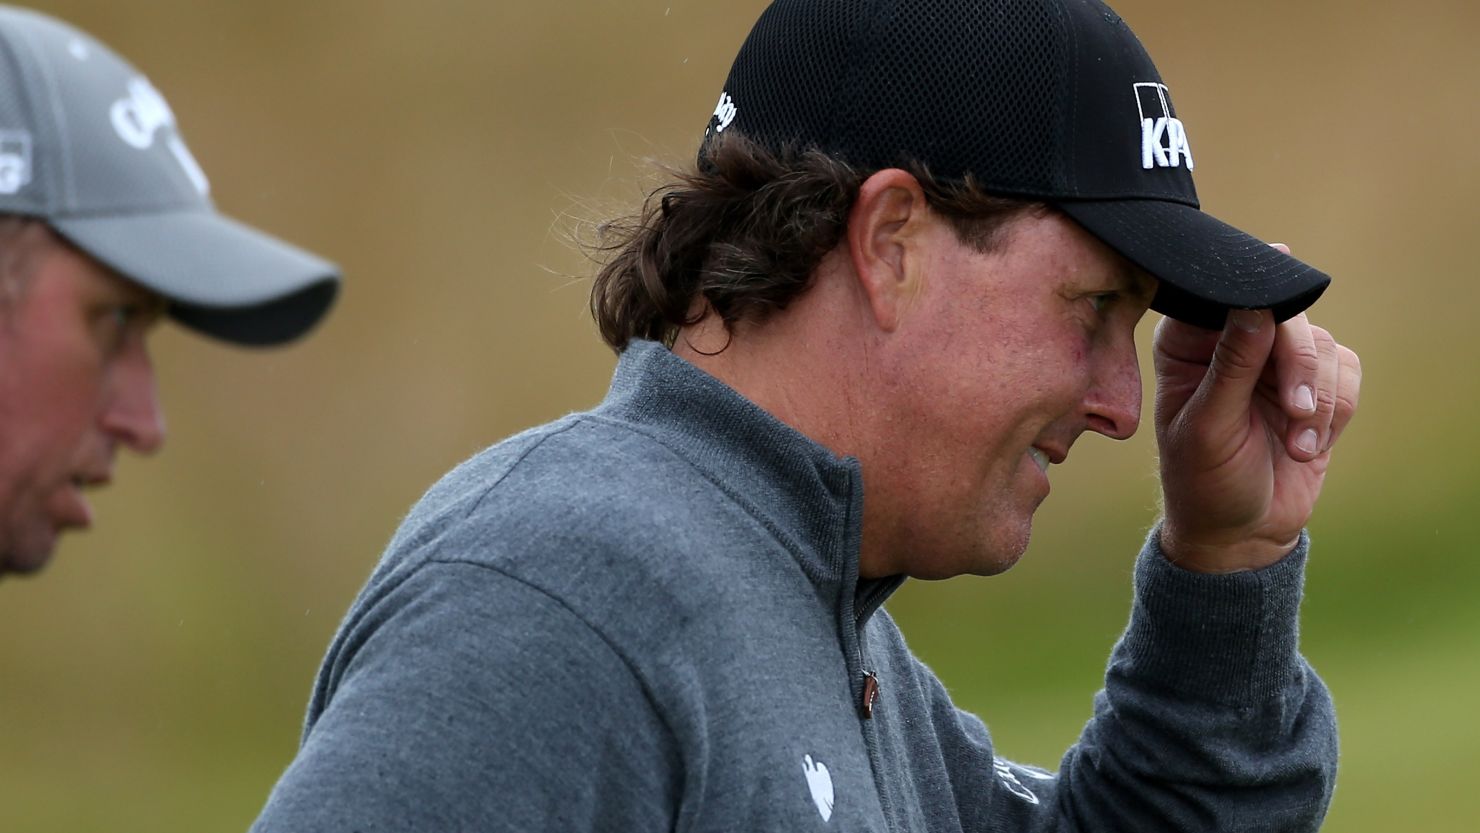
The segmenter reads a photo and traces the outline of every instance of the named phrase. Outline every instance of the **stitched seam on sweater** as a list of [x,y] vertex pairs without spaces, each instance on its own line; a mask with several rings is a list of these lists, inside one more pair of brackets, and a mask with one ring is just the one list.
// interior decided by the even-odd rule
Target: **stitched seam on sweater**
[[641,425],[588,414],[580,417],[581,421],[590,421],[610,427],[628,431],[645,437],[669,452],[709,482],[768,531],[776,542],[790,553],[807,572],[811,567],[810,561],[790,540],[786,533],[739,492],[732,489],[723,481],[709,472],[681,450],[663,439],[661,434],[646,430]]
[[523,462],[527,457],[549,440],[569,430],[579,424],[580,420],[573,420],[567,424],[554,429],[546,433],[534,442],[507,465],[503,472],[487,485],[477,499],[472,501],[461,519],[465,521],[479,510],[485,501],[497,487],[503,483]]
[[628,656],[600,629],[564,599],[525,578],[495,565],[461,558],[432,556],[428,558],[413,573],[430,564],[459,565],[475,567],[504,577],[530,589],[553,602],[597,637],[628,670],[638,684],[651,709],[665,729],[674,745],[682,753],[682,745],[679,741],[677,733],[653,695],[653,687]]

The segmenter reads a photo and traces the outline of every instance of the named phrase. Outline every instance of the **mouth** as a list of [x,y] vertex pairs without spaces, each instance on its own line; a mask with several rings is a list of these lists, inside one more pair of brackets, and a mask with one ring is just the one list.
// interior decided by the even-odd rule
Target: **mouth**
[[71,482],[79,488],[94,488],[104,486],[111,482],[113,467],[111,461],[100,461],[93,465],[82,465],[71,476]]
[[92,508],[86,496],[87,492],[107,485],[111,479],[110,474],[103,472],[80,472],[73,475],[68,482],[70,487],[56,510],[55,518],[60,528],[88,529],[94,520]]
[[1048,453],[1036,447],[1030,447],[1028,452],[1030,457],[1042,472],[1046,472],[1050,463],[1050,459]]

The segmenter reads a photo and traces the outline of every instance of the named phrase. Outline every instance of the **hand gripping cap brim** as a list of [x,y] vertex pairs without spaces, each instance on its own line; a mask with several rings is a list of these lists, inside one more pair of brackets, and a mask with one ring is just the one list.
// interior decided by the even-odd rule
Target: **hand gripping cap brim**
[[190,210],[173,212],[110,216],[53,218],[48,221],[55,230],[85,252],[122,275],[168,298],[171,314],[178,322],[211,336],[239,344],[264,346],[283,343],[303,335],[325,315],[337,295],[340,273],[336,265],[213,211]]
[[1189,205],[1162,200],[1132,199],[1083,201],[1057,200],[1054,204],[1083,227],[1160,282],[1151,308],[1164,315],[1211,329],[1222,328],[1228,309],[1271,309],[1277,321],[1288,320],[1311,306],[1331,282],[1326,274]]

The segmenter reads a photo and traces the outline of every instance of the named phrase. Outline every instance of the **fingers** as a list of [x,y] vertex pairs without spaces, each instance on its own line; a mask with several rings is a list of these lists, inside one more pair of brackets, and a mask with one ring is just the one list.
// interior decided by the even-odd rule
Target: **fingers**
[[[1293,459],[1308,461],[1330,449],[1354,413],[1361,375],[1360,364],[1355,353],[1336,343],[1327,330],[1310,324],[1304,312],[1280,325],[1274,350],[1275,365],[1282,408],[1290,418],[1285,438],[1286,449]],[[1289,256],[1290,248],[1283,243],[1271,243],[1272,247]]]
[[1204,379],[1200,393],[1204,405],[1214,413],[1225,413],[1238,420],[1246,418],[1255,389],[1268,362],[1274,345],[1276,329],[1270,311],[1234,309],[1230,311],[1213,353],[1208,374]]
[[1307,461],[1319,454],[1329,433],[1335,392],[1336,372],[1334,342],[1326,332],[1311,325],[1303,312],[1278,326],[1273,352],[1273,365],[1281,410],[1289,417],[1284,439],[1287,451],[1295,460]]
[[1337,343],[1336,348],[1338,366],[1337,383],[1331,431],[1326,446],[1328,450],[1334,444],[1354,415],[1358,404],[1362,374],[1360,359],[1353,351]]
[[1279,326],[1273,353],[1273,361],[1282,409],[1289,418],[1284,439],[1287,452],[1294,460],[1309,461],[1330,448],[1355,411],[1360,384],[1360,363],[1355,353],[1337,343],[1327,330],[1310,324],[1305,315],[1301,314]]
[[[1294,461],[1310,462],[1331,448],[1354,416],[1360,392],[1361,368],[1357,354],[1340,344],[1325,329],[1311,324],[1304,312],[1276,326],[1268,310],[1231,310],[1223,331],[1215,332],[1169,319],[1161,321],[1156,331],[1154,355],[1158,374],[1157,424],[1163,427],[1193,395],[1197,411],[1216,422],[1205,426],[1231,428],[1250,406],[1257,391],[1284,414],[1282,429],[1284,450]],[[1273,244],[1275,248],[1289,253],[1283,244]]]
[[1164,316],[1157,325],[1154,335],[1154,359],[1159,362],[1186,362],[1206,366],[1221,335],[1219,331],[1211,330]]
[[1337,394],[1340,382],[1340,363],[1337,343],[1326,329],[1318,327],[1311,327],[1320,361],[1316,378],[1316,406],[1315,423],[1312,427],[1317,433],[1319,451],[1324,451],[1331,446]]

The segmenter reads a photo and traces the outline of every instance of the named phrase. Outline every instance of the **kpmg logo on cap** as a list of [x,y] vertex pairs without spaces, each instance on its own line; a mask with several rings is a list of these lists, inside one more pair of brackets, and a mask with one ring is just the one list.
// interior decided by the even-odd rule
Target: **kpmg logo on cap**
[[30,134],[25,131],[0,131],[0,194],[16,194],[32,180],[32,142]]
[[1135,83],[1134,87],[1141,124],[1141,161],[1143,169],[1151,170],[1156,167],[1180,167],[1184,162],[1189,171],[1193,169],[1194,164],[1184,125],[1179,119],[1175,118],[1171,109],[1166,85],[1159,83]]
[[128,96],[115,101],[110,108],[110,116],[113,127],[121,139],[134,148],[146,150],[153,146],[157,132],[168,128],[167,148],[181,166],[187,176],[201,194],[209,194],[209,183],[203,171],[177,133],[174,114],[163,97],[145,78],[138,76],[128,82]]

